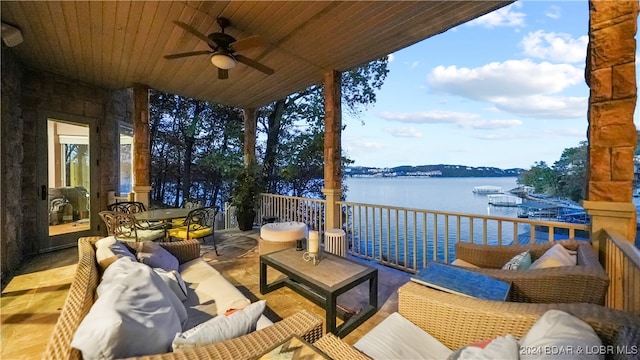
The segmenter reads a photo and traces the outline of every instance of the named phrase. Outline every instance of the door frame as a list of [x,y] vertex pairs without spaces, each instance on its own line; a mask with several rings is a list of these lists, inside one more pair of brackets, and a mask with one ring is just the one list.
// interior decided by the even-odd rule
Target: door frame
[[[36,145],[37,143],[36,183],[38,195],[36,214],[36,229],[38,249],[39,253],[77,246],[77,238],[99,234],[99,188],[100,184],[99,153],[100,149],[99,128],[99,119],[51,111],[39,111],[36,126],[37,130]],[[89,127],[89,151],[90,187],[89,192],[90,228],[86,230],[51,236],[49,234],[49,211],[48,196],[42,196],[42,186],[45,185],[48,195],[48,120],[80,124]]]

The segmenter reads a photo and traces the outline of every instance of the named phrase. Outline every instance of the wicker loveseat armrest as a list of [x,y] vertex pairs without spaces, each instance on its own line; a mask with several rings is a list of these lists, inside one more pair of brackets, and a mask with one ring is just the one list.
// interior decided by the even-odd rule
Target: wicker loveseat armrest
[[312,343],[319,339],[323,333],[322,319],[307,310],[303,310],[272,325],[240,337],[175,353],[167,353],[142,357],[130,358],[135,359],[163,360],[170,359],[201,359],[232,360],[255,359],[285,340],[292,335],[296,335],[308,342]]
[[371,359],[370,357],[349,345],[336,336],[331,333],[328,333],[319,340],[313,344],[317,348],[332,359],[337,360],[366,360]]
[[605,346],[636,346],[640,341],[640,317],[630,313],[614,310],[596,304],[537,304],[489,301],[452,294],[430,288],[410,281],[398,289],[400,314],[430,334],[452,350],[475,342],[509,334],[519,338],[525,335],[538,318],[551,309],[562,310],[580,318],[589,324],[596,332]]

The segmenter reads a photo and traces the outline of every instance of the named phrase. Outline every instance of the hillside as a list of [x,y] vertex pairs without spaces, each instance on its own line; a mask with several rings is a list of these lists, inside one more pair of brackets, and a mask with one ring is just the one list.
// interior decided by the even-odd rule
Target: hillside
[[357,167],[348,167],[345,172],[346,176],[367,177],[384,177],[407,176],[421,176],[444,177],[513,177],[517,176],[525,170],[520,168],[503,169],[492,167],[473,167],[462,165],[436,164],[438,165],[403,166],[399,166],[391,168]]

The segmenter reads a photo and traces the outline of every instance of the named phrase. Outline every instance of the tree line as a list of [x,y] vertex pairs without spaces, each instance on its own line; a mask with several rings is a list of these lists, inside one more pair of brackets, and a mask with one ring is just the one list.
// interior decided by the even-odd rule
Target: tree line
[[[225,202],[230,200],[234,182],[244,166],[243,157],[243,114],[241,109],[235,108],[197,99],[151,90],[149,106],[150,110],[151,198],[153,203],[179,207],[185,199],[196,199],[208,205],[221,207]],[[257,110],[257,128],[256,155],[265,192],[317,198],[322,197],[324,153],[324,98],[322,85],[314,85],[286,97]],[[375,103],[377,90],[381,88],[388,73],[388,59],[384,57],[342,73],[342,110],[356,118],[369,106]],[[342,156],[343,166],[353,163],[348,157]]]

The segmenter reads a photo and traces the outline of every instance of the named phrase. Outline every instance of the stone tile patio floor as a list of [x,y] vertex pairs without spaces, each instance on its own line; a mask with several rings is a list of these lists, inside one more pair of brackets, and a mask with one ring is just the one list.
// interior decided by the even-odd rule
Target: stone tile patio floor
[[[32,359],[41,358],[54,325],[58,317],[74,275],[77,258],[77,249],[71,248],[35,256],[24,262],[20,270],[11,278],[3,289],[0,304],[1,323],[0,327],[1,343],[0,359]],[[273,322],[304,309],[310,310],[324,320],[324,309],[287,288],[282,288],[265,295],[259,293],[259,257],[257,245],[258,229],[246,232],[232,230],[217,230],[215,234],[219,256],[216,256],[211,243],[203,244],[201,248],[202,257],[236,286],[251,300],[266,299],[268,308],[265,313]],[[362,260],[379,268],[378,295],[379,308],[376,314],[344,338],[347,343],[352,344],[391,313],[397,310],[397,288],[409,280],[409,274]],[[368,290],[366,283],[338,297],[338,304],[346,308],[357,311],[360,303],[366,301]]]

